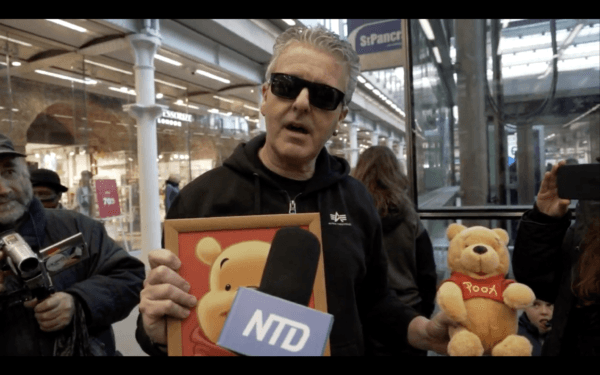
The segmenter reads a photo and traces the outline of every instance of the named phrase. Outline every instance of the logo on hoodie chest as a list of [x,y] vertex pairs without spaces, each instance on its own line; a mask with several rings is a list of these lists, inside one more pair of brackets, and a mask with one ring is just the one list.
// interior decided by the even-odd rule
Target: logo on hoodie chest
[[335,214],[330,214],[330,217],[331,221],[327,224],[331,225],[335,225],[350,226],[353,225],[347,221],[347,216],[344,214],[339,214],[336,210]]

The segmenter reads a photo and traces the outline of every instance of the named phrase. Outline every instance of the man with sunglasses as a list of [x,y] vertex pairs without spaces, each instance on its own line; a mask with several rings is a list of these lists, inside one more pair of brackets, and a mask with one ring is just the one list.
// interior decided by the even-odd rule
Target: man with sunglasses
[[[324,256],[328,311],[335,317],[330,337],[331,355],[363,355],[368,353],[364,337],[365,333],[377,335],[383,342],[404,342],[424,350],[446,351],[450,322],[445,315],[438,315],[430,321],[400,302],[387,286],[387,261],[382,246],[381,224],[371,198],[362,184],[349,176],[350,167],[346,161],[328,154],[324,144],[337,133],[337,128],[348,112],[348,106],[355,88],[360,68],[357,54],[347,42],[322,27],[312,28],[293,27],[279,36],[274,47],[274,53],[266,73],[267,82],[263,86],[261,112],[265,116],[266,132],[239,146],[222,166],[206,173],[186,186],[175,200],[166,219],[319,212]],[[166,351],[166,316],[183,319],[191,313],[197,302],[196,297],[187,293],[191,286],[176,273],[181,261],[169,250],[155,250],[148,255],[151,268],[141,295],[140,312],[136,337],[143,350],[150,354],[163,355]]]

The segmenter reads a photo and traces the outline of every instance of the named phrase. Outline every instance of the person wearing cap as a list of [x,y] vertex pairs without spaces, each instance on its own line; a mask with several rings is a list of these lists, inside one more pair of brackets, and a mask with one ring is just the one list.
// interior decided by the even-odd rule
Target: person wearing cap
[[31,171],[30,178],[33,188],[33,193],[42,203],[45,208],[57,209],[62,209],[64,208],[60,202],[61,197],[64,192],[68,191],[68,188],[62,185],[58,174],[52,170],[44,169],[38,169]]
[[0,356],[107,355],[117,355],[112,324],[125,318],[139,302],[139,296],[145,274],[143,263],[130,255],[108,236],[103,224],[72,210],[47,210],[34,195],[30,175],[25,159],[26,155],[16,151],[10,139],[0,133],[0,236],[14,231],[19,234],[34,253],[81,232],[86,245],[88,258],[53,276],[51,280],[56,291],[44,300],[26,298],[27,289],[22,278],[12,272],[7,263],[7,255],[4,246],[0,246]]

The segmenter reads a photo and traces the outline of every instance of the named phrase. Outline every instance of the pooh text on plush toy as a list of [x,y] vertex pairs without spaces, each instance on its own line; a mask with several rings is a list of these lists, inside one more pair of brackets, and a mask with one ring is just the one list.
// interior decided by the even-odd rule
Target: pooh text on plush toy
[[476,285],[474,286],[469,282],[463,282],[464,287],[470,292],[468,293],[480,293],[498,296],[495,285],[489,288],[487,287],[480,287]]

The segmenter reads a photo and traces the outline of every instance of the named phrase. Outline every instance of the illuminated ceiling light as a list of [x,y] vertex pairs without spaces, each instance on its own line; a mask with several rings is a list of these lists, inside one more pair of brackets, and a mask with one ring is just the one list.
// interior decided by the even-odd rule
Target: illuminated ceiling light
[[244,108],[250,109],[258,112],[260,110],[257,108],[246,105],[243,105]]
[[89,60],[84,60],[86,63],[98,66],[111,70],[123,73],[130,75],[133,75],[133,73],[128,71],[117,68],[107,65],[99,63]]
[[157,99],[161,99],[163,98],[163,94],[161,93],[157,93],[156,96]]
[[229,84],[230,82],[231,81],[226,79],[215,75],[198,69],[197,71],[195,72],[199,74],[224,83]]
[[213,109],[208,109],[208,112],[213,113],[219,113],[219,110],[217,109],[211,108]]
[[433,31],[428,20],[429,19],[419,19],[419,22],[425,34],[428,39],[433,41],[435,38]]
[[359,76],[357,77],[359,82],[364,83],[362,84],[366,83],[366,79],[361,76]]
[[215,95],[214,97],[213,95],[213,98],[217,98],[216,99],[230,103],[234,103],[234,101],[229,99],[223,98]]
[[284,22],[290,26],[294,26],[296,24],[294,20],[290,19],[282,19]]
[[39,70],[35,70],[36,73],[51,76],[57,78],[63,79],[86,84],[91,84],[93,85],[99,83],[95,80],[94,80],[87,78],[84,80],[79,79],[59,74],[53,73],[37,69]]
[[433,47],[432,49],[436,60],[438,64],[441,64],[442,62],[440,53],[438,47]]
[[15,61],[11,63],[13,64],[11,65],[16,66],[21,66],[21,62],[17,61]]
[[87,29],[62,20],[60,19],[46,19],[49,21],[60,25],[82,33],[87,32]]
[[365,85],[368,89],[373,90],[374,90],[374,86],[369,83],[366,83]]
[[177,66],[181,66],[183,64],[177,61],[163,56],[158,54],[155,54],[155,58],[161,61]]
[[174,104],[181,106],[183,106],[194,109],[199,109],[199,107],[191,105],[185,105],[187,104],[183,103],[183,100],[179,99]]
[[136,95],[136,92],[133,90],[128,89],[125,87],[120,88],[112,87],[108,87],[110,90],[125,93],[134,96]]
[[28,47],[32,47],[32,45],[28,43],[21,41],[10,38],[0,35],[0,39],[4,39],[9,41],[12,42],[23,45]]
[[168,82],[157,79],[155,79],[155,82],[161,83],[172,87],[178,88],[183,90],[187,90],[187,88],[182,86],[181,86]]

